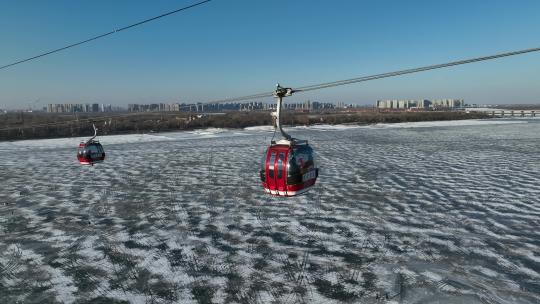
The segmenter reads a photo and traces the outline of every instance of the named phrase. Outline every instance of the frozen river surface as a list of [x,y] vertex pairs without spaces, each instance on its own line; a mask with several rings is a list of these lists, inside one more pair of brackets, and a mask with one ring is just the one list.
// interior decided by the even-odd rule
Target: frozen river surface
[[106,162],[92,167],[78,166],[74,153],[80,139],[58,139],[0,143],[0,303],[404,303],[540,303],[540,120],[525,119],[376,125],[363,127],[325,126],[289,129],[294,136],[307,139],[316,150],[321,173],[316,187],[304,196],[287,199],[265,196],[258,177],[259,160],[273,133],[267,127],[238,130],[209,130],[151,135],[101,136],[107,155]]

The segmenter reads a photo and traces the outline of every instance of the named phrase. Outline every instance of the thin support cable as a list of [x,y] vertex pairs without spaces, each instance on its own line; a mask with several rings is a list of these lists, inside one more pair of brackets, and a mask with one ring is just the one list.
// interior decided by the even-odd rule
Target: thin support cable
[[82,41],[75,43],[56,49],[47,52],[28,58],[17,61],[6,65],[0,66],[0,70],[30,61],[52,54],[71,48],[105,37],[137,26],[171,15],[206,3],[213,0],[204,0],[191,5],[180,8],[145,20],[126,26],[119,28],[103,34],[98,35]]

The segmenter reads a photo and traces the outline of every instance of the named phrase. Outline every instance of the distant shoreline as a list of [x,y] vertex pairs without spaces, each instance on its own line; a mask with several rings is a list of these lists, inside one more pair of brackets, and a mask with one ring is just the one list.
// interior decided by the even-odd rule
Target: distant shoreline
[[[272,125],[272,120],[270,112],[231,112],[218,115],[213,114],[156,112],[147,112],[143,113],[132,113],[101,115],[77,115],[78,120],[74,120],[74,114],[60,114],[26,113],[22,116],[18,113],[1,115],[2,121],[0,125],[0,141],[11,141],[33,139],[42,139],[76,137],[89,137],[93,136],[92,123],[95,123],[99,130],[98,135],[147,134],[167,132],[190,131],[198,129],[215,128],[240,129],[257,126]],[[282,123],[289,126],[325,124],[332,125],[342,124],[353,125],[367,125],[379,123],[393,123],[477,119],[487,119],[491,117],[482,113],[468,113],[456,111],[397,112],[360,111],[356,112],[301,113],[295,112],[285,113]]]

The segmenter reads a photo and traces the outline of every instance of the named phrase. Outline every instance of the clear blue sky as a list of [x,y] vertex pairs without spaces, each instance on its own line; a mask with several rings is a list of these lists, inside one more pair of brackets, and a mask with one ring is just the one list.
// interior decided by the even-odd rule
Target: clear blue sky
[[[208,4],[62,52],[0,71],[0,107],[20,108],[39,99],[39,103],[95,102],[116,104],[183,101],[190,102],[245,95],[272,90],[276,82],[293,87],[437,63],[507,51],[540,46],[540,0],[509,1],[505,0],[450,1],[272,0],[214,0]],[[167,1],[96,0],[92,1],[42,0],[15,1],[0,0],[0,66],[5,64],[121,27],[194,2],[185,0]],[[540,103],[540,52],[516,57],[319,91],[294,97],[289,100],[341,101],[371,105],[376,99],[397,98],[463,98],[470,103]]]

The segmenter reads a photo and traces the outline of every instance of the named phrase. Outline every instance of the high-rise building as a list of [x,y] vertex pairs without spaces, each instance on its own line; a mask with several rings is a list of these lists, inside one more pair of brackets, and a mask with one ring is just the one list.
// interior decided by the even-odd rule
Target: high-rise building
[[463,107],[464,105],[464,101],[461,99],[437,99],[439,100],[434,100],[432,104],[432,107],[437,108],[454,108]]
[[465,103],[463,99],[440,99],[431,101],[426,99],[412,100],[376,100],[376,107],[380,109],[407,109],[416,108],[420,109],[435,108],[453,108],[464,107]]

